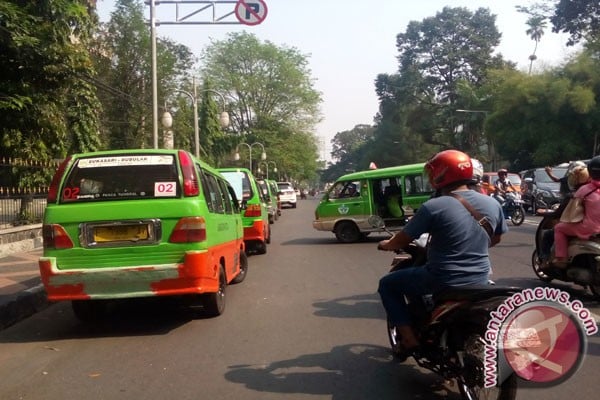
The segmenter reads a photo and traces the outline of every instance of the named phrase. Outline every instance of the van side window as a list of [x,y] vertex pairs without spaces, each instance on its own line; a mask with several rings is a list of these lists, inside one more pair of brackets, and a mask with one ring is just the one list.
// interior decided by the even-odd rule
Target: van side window
[[222,199],[225,209],[226,213],[230,214],[234,213],[233,208],[232,201],[226,183],[220,179],[217,179],[219,186]]
[[422,175],[409,175],[405,177],[406,193],[412,195],[418,194],[422,194],[432,192],[432,189],[430,185],[428,180]]
[[332,189],[329,196],[330,199],[342,198],[361,197],[360,188],[360,181],[355,181],[337,182]]
[[201,177],[202,184],[205,197],[209,211],[216,213],[224,213],[223,197],[216,178],[212,175],[208,173],[204,170],[202,170]]
[[240,203],[238,199],[237,198],[235,191],[231,185],[226,182],[226,188],[229,195],[230,201],[232,205],[232,209],[234,213],[239,213],[240,211]]

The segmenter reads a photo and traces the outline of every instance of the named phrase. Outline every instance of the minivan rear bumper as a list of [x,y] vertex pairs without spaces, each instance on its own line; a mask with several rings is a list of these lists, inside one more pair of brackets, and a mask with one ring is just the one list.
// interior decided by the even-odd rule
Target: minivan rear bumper
[[256,240],[260,241],[265,242],[266,238],[265,237],[265,225],[263,220],[255,220],[250,227],[244,227],[244,241],[256,241]]
[[183,263],[152,265],[144,265],[128,267],[110,267],[104,268],[59,270],[56,261],[56,257],[40,257],[39,265],[42,281],[46,290],[49,301],[127,298],[209,293],[217,292],[219,285],[219,273],[218,266],[209,266],[208,251],[189,251],[185,253]]

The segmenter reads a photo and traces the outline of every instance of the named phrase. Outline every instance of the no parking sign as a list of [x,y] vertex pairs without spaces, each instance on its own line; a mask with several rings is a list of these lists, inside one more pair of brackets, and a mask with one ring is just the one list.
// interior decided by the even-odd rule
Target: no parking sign
[[235,14],[237,18],[242,24],[251,25],[255,25],[259,24],[265,20],[268,11],[266,3],[262,0],[239,0],[235,7]]

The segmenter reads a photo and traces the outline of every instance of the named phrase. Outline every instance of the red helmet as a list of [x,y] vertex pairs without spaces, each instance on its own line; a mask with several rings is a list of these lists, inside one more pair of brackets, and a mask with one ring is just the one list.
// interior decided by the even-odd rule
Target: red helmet
[[473,173],[473,167],[470,156],[458,150],[446,150],[436,154],[426,163],[425,168],[428,174],[430,182],[434,189],[440,189],[454,183],[463,182],[468,182],[472,179]]

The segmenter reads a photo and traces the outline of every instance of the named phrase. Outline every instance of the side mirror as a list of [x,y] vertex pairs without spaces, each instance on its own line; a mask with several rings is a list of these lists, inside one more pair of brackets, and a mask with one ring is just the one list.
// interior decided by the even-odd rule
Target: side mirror
[[242,200],[240,207],[241,210],[245,210],[247,207],[247,200]]

